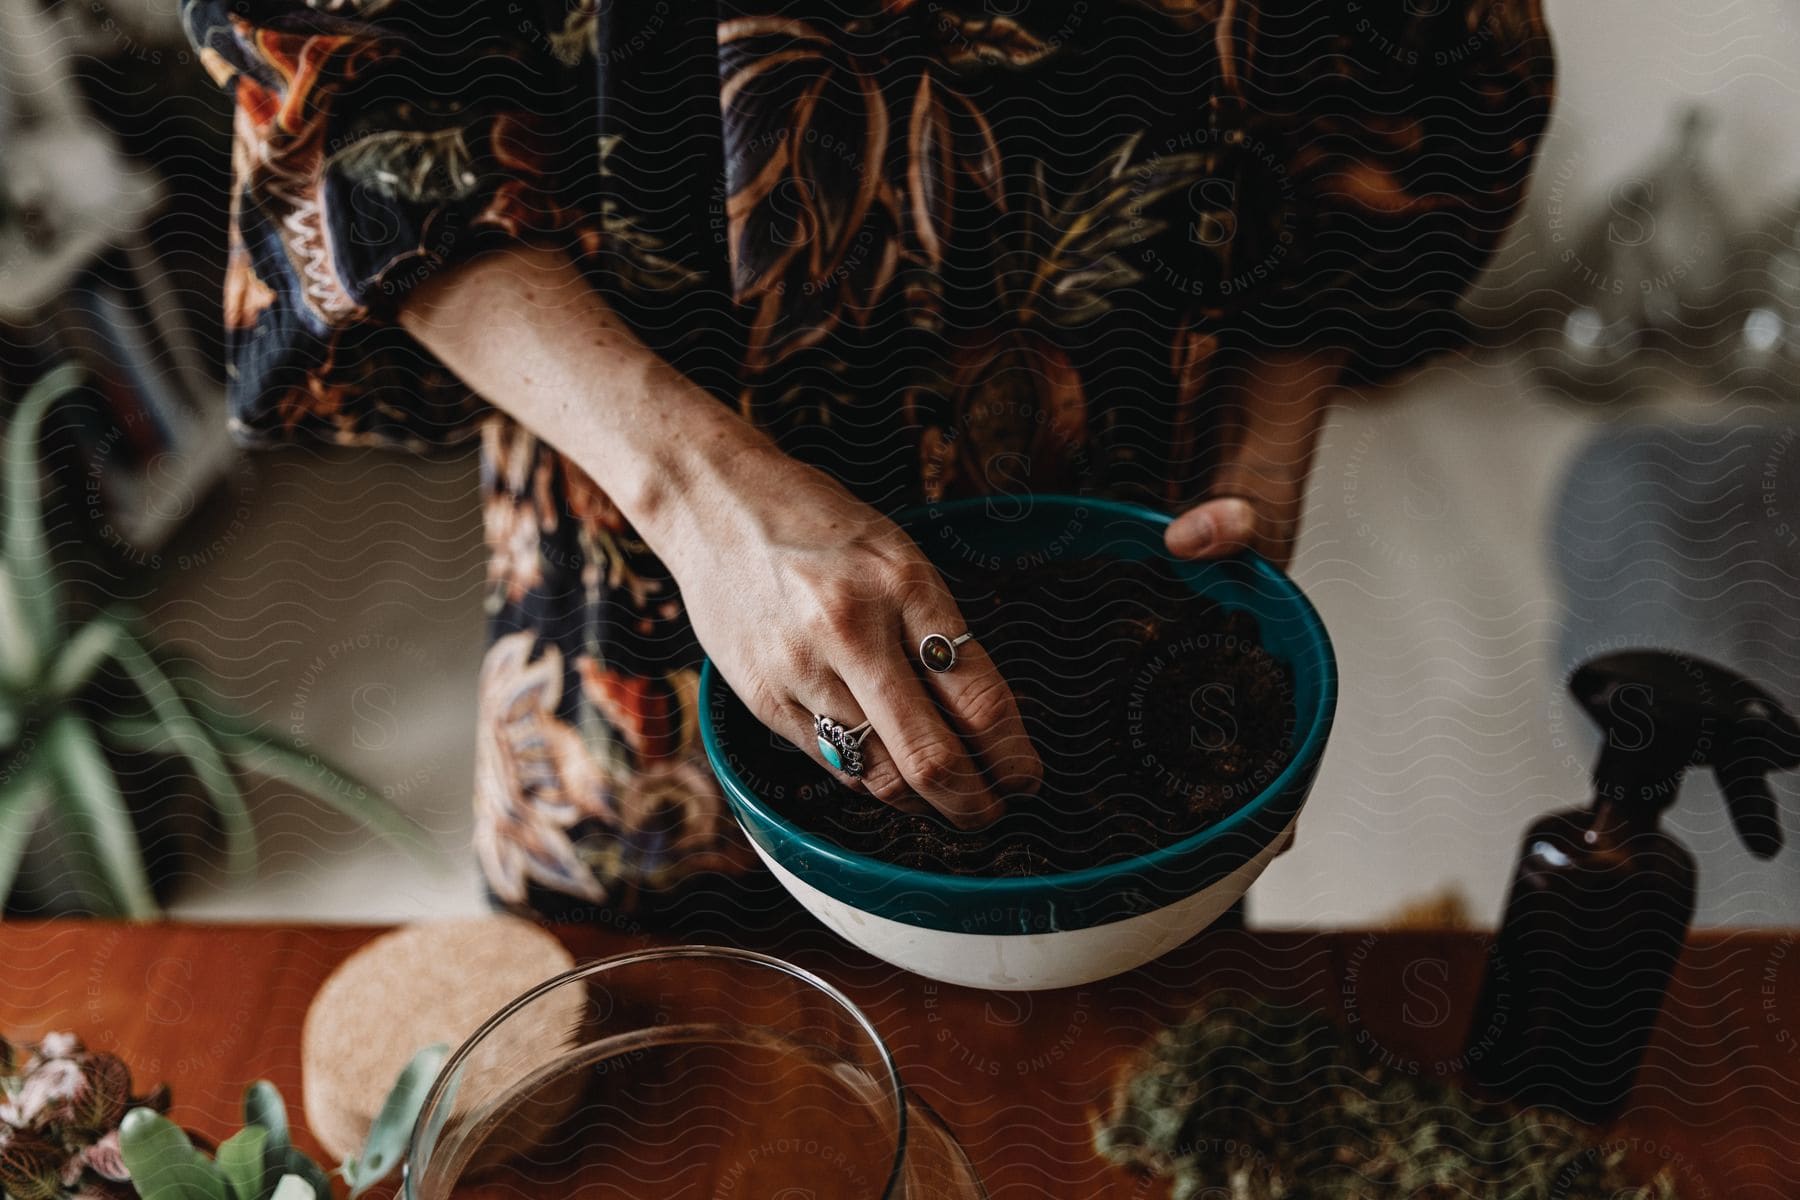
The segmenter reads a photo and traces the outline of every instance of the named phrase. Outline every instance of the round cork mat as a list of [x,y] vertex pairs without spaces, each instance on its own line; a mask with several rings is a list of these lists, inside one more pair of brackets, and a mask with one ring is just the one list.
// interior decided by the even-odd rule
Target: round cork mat
[[[342,963],[319,989],[306,1015],[302,1039],[303,1105],[308,1127],[331,1155],[340,1160],[358,1153],[389,1089],[404,1066],[422,1048],[440,1042],[456,1049],[490,1016],[526,990],[573,967],[574,959],[553,937],[531,923],[511,917],[495,916],[417,924],[380,936]],[[544,1011],[542,1031],[517,1031],[522,1041],[535,1041],[531,1052],[553,1057],[572,1034],[571,1025]]]

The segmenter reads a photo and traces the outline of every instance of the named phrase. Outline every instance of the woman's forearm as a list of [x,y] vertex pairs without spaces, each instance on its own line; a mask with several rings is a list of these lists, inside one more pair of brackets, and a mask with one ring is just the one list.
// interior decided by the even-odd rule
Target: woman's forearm
[[766,436],[698,387],[644,344],[587,284],[578,270],[556,252],[521,246],[473,260],[411,292],[399,313],[400,324],[480,395],[554,447],[589,475],[646,537],[673,541],[688,526],[703,519],[708,477],[745,468],[745,460],[781,454]]
[[[588,286],[578,271],[554,254],[519,248],[474,261],[409,295],[400,324],[480,394],[560,451],[607,492],[672,573],[694,633],[726,680],[763,722],[851,782],[901,804],[920,795],[960,824],[980,824],[999,814],[1002,791],[1032,790],[1043,771],[1004,680],[979,644],[969,644],[955,673],[917,672],[908,656],[927,633],[962,630],[965,622],[934,568],[903,530],[824,473],[783,455],[772,440],[650,351]],[[848,728],[871,724],[861,776],[818,752],[814,714],[827,714]]]

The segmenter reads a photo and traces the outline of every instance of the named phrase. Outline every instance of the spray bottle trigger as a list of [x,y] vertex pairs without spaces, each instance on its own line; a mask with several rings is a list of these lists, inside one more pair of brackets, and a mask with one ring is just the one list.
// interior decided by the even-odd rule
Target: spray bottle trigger
[[1760,859],[1770,859],[1783,847],[1784,837],[1774,796],[1761,764],[1745,757],[1738,757],[1716,767],[1716,772],[1734,827],[1740,839],[1752,855]]

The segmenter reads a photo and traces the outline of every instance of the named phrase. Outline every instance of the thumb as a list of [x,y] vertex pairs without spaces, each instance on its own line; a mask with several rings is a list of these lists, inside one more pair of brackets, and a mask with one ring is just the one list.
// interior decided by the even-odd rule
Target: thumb
[[1265,524],[1250,501],[1242,497],[1231,496],[1206,501],[1184,512],[1171,523],[1165,534],[1165,545],[1171,554],[1183,559],[1208,559],[1226,556],[1244,549],[1262,549],[1266,538]]

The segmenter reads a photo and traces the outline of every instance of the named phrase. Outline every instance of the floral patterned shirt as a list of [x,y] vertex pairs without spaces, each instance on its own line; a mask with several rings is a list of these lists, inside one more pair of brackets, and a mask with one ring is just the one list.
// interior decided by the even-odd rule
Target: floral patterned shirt
[[1345,351],[1360,378],[1389,375],[1463,338],[1456,303],[1510,222],[1549,111],[1552,58],[1537,0],[434,0],[183,0],[184,20],[210,71],[236,95],[235,202],[227,298],[233,425],[253,443],[304,437],[422,449],[479,439],[492,564],[492,642],[481,677],[476,849],[494,896],[515,907],[639,907],[684,881],[746,871],[751,861],[699,753],[694,699],[701,655],[668,572],[591,479],[467,391],[391,321],[408,287],[481,249],[523,239],[564,249],[647,342],[695,380],[882,510],[955,495],[1058,491],[1116,495],[1175,509],[1199,499],[1235,420],[1212,383],[1235,357],[1263,349]]

